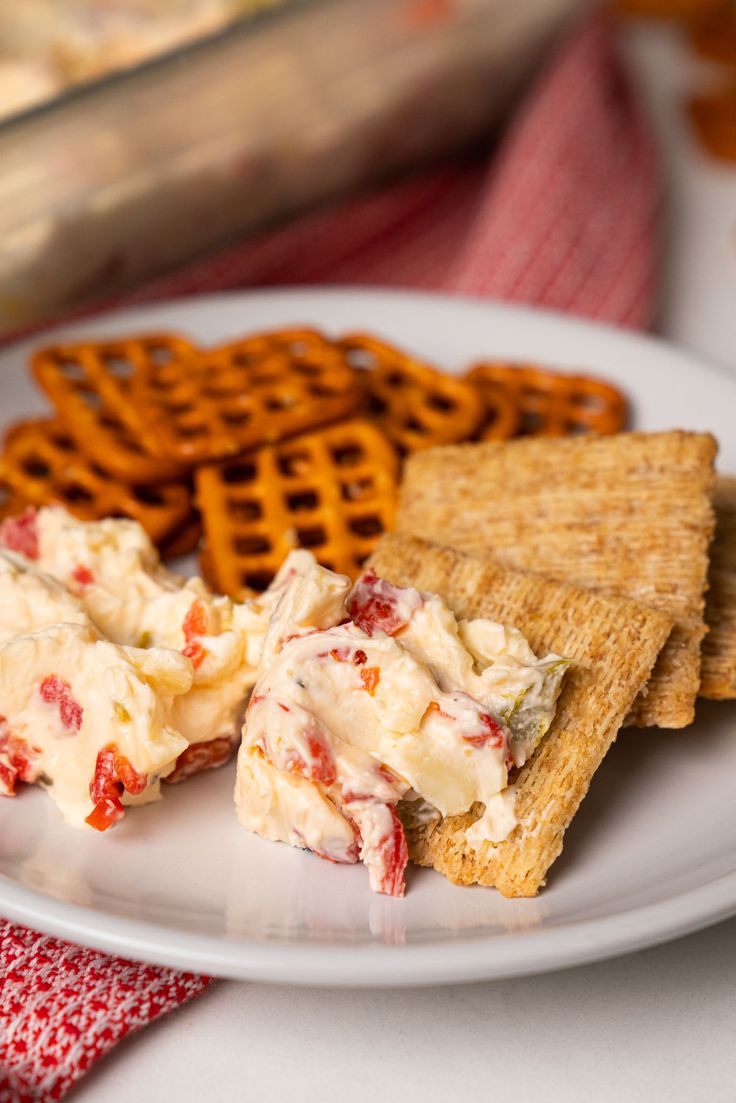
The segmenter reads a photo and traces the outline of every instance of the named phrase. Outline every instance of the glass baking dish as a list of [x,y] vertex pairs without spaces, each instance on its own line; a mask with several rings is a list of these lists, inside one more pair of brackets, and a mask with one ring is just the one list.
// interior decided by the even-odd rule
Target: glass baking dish
[[490,126],[521,87],[554,33],[582,0],[295,0],[243,20],[225,31],[130,70],[74,89],[57,100],[0,124],[0,336],[123,290],[279,219],[462,146]]

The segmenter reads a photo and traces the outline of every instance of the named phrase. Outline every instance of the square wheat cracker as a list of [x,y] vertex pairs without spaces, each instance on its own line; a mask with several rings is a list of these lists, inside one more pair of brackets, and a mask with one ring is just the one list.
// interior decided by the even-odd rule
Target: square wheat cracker
[[708,549],[714,525],[711,498],[716,441],[708,434],[677,431],[660,433],[626,433],[609,437],[533,438],[445,447],[412,456],[406,466],[397,521],[399,531],[447,544],[471,554],[492,554],[499,562],[604,593],[624,596],[665,613],[675,624],[645,693],[637,701],[627,721],[640,726],[683,727],[691,722],[700,681],[700,646],[705,633],[704,610]]
[[703,644],[700,696],[712,699],[736,699],[736,476],[722,476],[717,479],[713,499],[716,517],[716,531],[710,554],[709,587],[706,602],[705,616],[709,629]]
[[473,557],[399,534],[386,534],[369,562],[377,573],[395,584],[440,593],[459,618],[487,617],[520,629],[536,652],[556,651],[572,660],[549,732],[516,778],[518,825],[504,843],[485,843],[478,852],[466,841],[465,832],[481,813],[481,804],[466,814],[407,831],[411,858],[420,865],[432,866],[455,882],[495,886],[506,896],[533,896],[545,882],[547,871],[562,850],[563,836],[638,692],[646,682],[658,654],[673,627],[667,616],[624,599],[604,596],[499,565],[489,558]]

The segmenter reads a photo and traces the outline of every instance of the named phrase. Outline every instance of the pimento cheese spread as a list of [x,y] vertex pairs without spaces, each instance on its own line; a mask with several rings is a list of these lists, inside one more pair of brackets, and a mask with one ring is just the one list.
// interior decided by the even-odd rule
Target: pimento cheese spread
[[254,682],[267,620],[267,599],[241,606],[211,593],[200,579],[185,580],[163,568],[153,545],[137,523],[115,519],[85,524],[57,507],[25,512],[0,524],[0,791],[11,796],[18,781],[43,783],[68,820],[104,829],[120,818],[124,804],[154,799],[159,795],[159,779],[197,766],[191,745],[206,743],[217,748],[220,762],[238,737],[245,701]]
[[122,647],[103,639],[82,608],[81,603],[54,580],[25,566],[21,557],[0,554],[0,794],[13,795],[17,781],[43,783],[68,821],[104,829],[123,816],[123,803],[157,798],[161,776],[171,771],[188,742],[172,725],[174,699],[192,689],[192,664],[181,654],[172,650]]
[[458,621],[439,596],[394,586],[368,572],[356,584],[319,566],[308,552],[292,552],[274,581],[269,597],[271,615],[263,644],[261,672],[250,699],[239,753],[235,798],[239,818],[246,827],[270,839],[306,848],[335,862],[365,862],[373,890],[403,896],[407,848],[401,817],[447,816],[467,811],[477,801],[486,809],[475,828],[479,838],[500,842],[516,824],[508,773],[525,762],[552,722],[567,661],[554,653],[539,660],[518,631],[487,620]]
[[0,525],[0,545],[14,550],[42,572],[61,583],[69,595],[77,597],[85,613],[103,637],[117,644],[145,648],[171,648],[182,652],[193,664],[192,688],[174,701],[173,725],[190,744],[226,737],[237,739],[245,700],[256,678],[265,621],[260,610],[212,593],[200,578],[185,579],[162,567],[156,549],[140,525],[125,519],[107,519],[97,522],[80,522],[61,507],[51,507],[29,512]]

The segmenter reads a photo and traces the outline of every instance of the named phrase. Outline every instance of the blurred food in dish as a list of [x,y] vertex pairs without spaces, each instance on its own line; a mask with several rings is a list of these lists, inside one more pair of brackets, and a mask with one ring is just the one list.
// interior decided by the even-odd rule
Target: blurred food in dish
[[[41,106],[0,126],[0,336],[135,285],[242,236],[321,203],[470,145],[495,124],[522,90],[553,38],[588,0],[376,0],[286,0],[181,46],[181,39],[213,22],[216,12],[232,9],[232,2],[184,0],[173,6],[138,0],[135,6],[104,5],[127,31],[58,48],[54,70],[44,63],[46,31],[76,5],[64,0],[51,21],[23,16],[13,35],[43,38],[36,49],[6,46],[5,98],[18,111],[29,94]],[[146,32],[137,45],[132,13],[155,8],[181,14],[181,25],[146,18]],[[150,53],[167,44],[168,53],[153,60],[134,59],[137,50]],[[115,59],[113,75],[98,79],[105,56]],[[67,79],[84,80],[70,93],[60,94]],[[20,5],[4,0],[10,14]]]
[[99,78],[118,70],[132,67],[217,31],[238,19],[285,0],[21,0],[0,0],[0,91],[0,117],[10,116],[56,96],[77,83]]

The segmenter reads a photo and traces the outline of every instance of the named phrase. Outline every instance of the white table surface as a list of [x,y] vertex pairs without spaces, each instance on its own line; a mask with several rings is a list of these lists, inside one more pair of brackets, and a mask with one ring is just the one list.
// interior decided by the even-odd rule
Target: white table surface
[[[75,1103],[243,1101],[329,1101],[345,1096],[353,1102],[397,1098],[443,1103],[469,1098],[525,1101],[687,1103],[733,1103],[736,1095],[736,919],[674,943],[620,959],[539,977],[462,987],[385,991],[312,989],[218,982],[196,1001],[123,1043],[71,1093]],[[736,170],[716,166],[697,150],[678,106],[689,81],[710,79],[709,68],[690,62],[675,34],[666,29],[640,27],[626,34],[625,46],[651,107],[665,149],[670,183],[668,247],[661,331],[679,344],[736,368]]]

